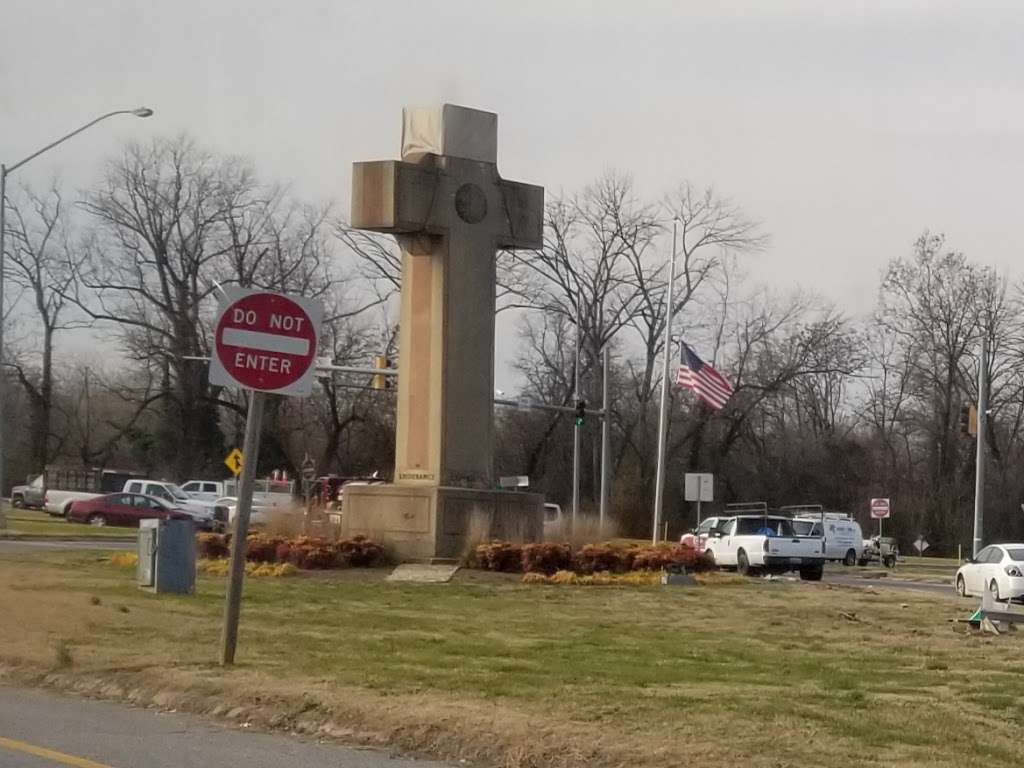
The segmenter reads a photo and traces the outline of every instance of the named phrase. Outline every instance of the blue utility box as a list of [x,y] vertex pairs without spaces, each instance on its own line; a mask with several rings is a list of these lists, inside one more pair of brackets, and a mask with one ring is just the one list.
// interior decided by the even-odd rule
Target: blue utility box
[[138,541],[138,563],[137,578],[140,588],[159,593],[193,594],[195,589],[196,567],[196,541],[194,524],[188,520],[162,519],[148,519],[140,521]]

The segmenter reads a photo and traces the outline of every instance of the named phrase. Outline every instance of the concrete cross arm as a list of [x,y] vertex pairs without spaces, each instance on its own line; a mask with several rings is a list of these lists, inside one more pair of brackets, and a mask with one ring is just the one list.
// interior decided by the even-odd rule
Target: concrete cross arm
[[499,186],[504,209],[501,228],[497,234],[497,245],[501,248],[513,248],[536,249],[541,247],[543,243],[544,187],[511,181],[501,180]]
[[[458,160],[428,156],[419,162],[385,161],[358,162],[353,164],[351,225],[355,228],[396,235],[415,234],[444,235],[454,226],[479,226],[493,236],[497,248],[539,248],[542,243],[544,204],[544,189],[538,186],[501,179],[493,165],[473,164],[478,173],[472,181],[487,182],[467,184],[454,166]],[[467,212],[463,205],[473,208]]]

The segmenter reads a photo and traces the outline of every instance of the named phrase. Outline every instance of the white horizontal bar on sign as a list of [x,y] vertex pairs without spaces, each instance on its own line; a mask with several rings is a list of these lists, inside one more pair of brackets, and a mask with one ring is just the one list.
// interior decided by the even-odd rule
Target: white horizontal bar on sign
[[232,328],[225,328],[222,334],[222,343],[226,345],[246,348],[254,350],[302,356],[308,355],[309,349],[309,343],[308,339]]

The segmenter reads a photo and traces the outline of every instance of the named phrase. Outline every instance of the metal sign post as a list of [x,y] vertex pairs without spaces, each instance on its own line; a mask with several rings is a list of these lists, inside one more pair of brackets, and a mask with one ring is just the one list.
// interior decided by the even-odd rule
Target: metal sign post
[[321,305],[302,297],[232,288],[225,292],[214,327],[214,349],[209,372],[211,385],[242,387],[251,391],[241,456],[230,455],[226,461],[233,470],[241,463],[237,508],[233,529],[221,648],[221,665],[234,664],[245,569],[247,540],[266,393],[306,396],[311,392],[315,372],[322,314]]
[[266,394],[254,390],[250,398],[246,424],[243,453],[248,459],[243,461],[236,514],[232,531],[230,562],[221,649],[221,665],[230,665],[234,663],[245,569],[247,536],[252,505],[253,488],[258,458],[260,434]]

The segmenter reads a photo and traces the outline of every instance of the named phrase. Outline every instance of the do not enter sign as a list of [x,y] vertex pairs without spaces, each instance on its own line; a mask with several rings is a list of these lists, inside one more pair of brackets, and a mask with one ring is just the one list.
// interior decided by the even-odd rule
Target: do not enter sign
[[210,366],[210,382],[215,385],[236,386],[283,395],[310,395],[314,378],[322,312],[319,303],[302,297],[234,288],[226,290],[226,298],[222,300],[214,334],[214,352]]
[[882,519],[890,517],[891,511],[889,498],[875,498],[871,500],[870,508],[871,510],[871,516],[876,519]]

